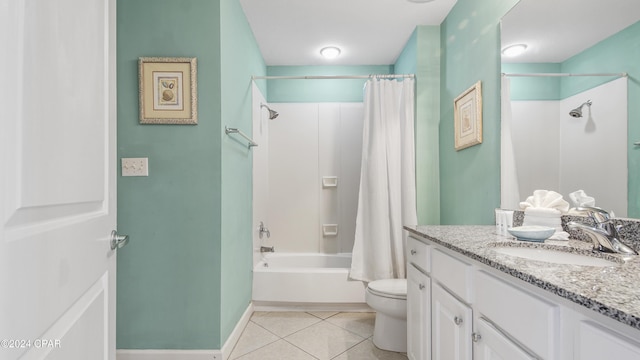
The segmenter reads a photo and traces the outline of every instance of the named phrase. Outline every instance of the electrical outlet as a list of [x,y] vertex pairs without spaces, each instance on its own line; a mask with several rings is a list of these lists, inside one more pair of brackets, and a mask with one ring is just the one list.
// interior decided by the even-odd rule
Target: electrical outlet
[[122,176],[149,176],[148,165],[148,158],[122,158],[121,161],[122,172]]

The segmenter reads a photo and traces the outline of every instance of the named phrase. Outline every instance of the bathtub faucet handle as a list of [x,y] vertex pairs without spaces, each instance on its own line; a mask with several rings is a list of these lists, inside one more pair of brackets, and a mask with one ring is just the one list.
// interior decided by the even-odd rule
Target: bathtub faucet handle
[[265,252],[273,252],[275,251],[273,246],[269,247],[263,246],[260,247],[260,252],[264,253]]
[[261,221],[259,226],[258,229],[259,235],[259,237],[261,240],[266,233],[267,238],[270,238],[270,233],[269,229],[265,226],[263,222]]

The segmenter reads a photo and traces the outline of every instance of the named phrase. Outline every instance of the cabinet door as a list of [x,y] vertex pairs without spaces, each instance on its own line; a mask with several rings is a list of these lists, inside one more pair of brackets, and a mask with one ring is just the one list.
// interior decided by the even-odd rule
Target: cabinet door
[[407,320],[408,334],[407,355],[410,360],[431,360],[430,352],[431,348],[429,345],[431,341],[431,279],[426,275],[421,272],[413,265],[408,265],[407,290]]
[[471,337],[472,327],[472,310],[448,292],[438,284],[434,283],[432,287],[432,355],[434,360],[472,360],[472,341]]
[[488,322],[483,319],[479,319],[476,323],[476,331],[474,335],[474,360],[531,360],[536,358],[517,345],[504,335]]
[[629,339],[623,336],[590,321],[580,321],[577,326],[577,343],[575,349],[575,359],[586,360],[599,360],[604,359],[627,360],[635,360],[640,359],[640,343],[636,340]]

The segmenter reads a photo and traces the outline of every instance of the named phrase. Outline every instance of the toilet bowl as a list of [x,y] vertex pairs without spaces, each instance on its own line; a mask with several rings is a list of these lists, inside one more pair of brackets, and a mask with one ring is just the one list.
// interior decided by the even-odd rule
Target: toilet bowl
[[365,296],[366,302],[370,307],[376,311],[373,341],[376,347],[385,350],[397,352],[407,352],[407,307],[406,303],[407,287],[407,283],[406,279],[386,279],[373,281],[368,284]]

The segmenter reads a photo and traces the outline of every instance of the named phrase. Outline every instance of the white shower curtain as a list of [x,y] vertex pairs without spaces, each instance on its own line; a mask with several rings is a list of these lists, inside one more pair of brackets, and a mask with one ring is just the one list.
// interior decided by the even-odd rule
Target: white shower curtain
[[520,200],[517,172],[512,136],[512,115],[510,91],[510,79],[503,74],[501,86],[501,173],[501,208],[506,209],[518,209]]
[[351,279],[368,282],[381,279],[406,277],[404,225],[417,225],[415,174],[414,121],[414,79],[405,79],[401,81],[372,79],[365,84],[363,143],[361,174],[354,246],[350,274]]

